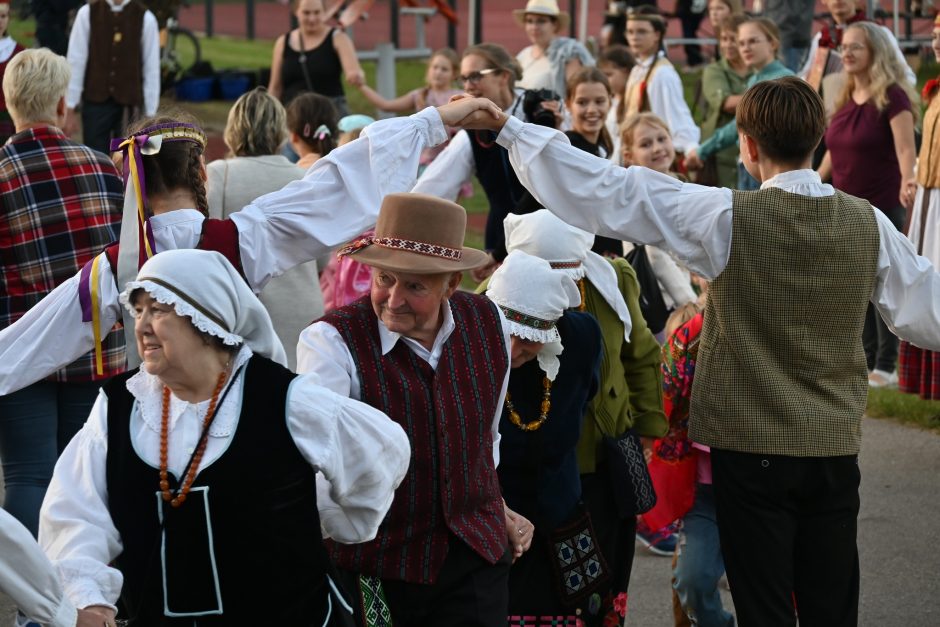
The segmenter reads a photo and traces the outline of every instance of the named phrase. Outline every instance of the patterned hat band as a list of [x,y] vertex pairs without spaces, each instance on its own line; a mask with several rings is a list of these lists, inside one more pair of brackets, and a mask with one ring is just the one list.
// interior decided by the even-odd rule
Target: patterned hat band
[[582,266],[582,261],[558,261],[556,262],[549,262],[550,267],[553,269],[573,269],[578,268]]
[[556,326],[556,321],[543,319],[524,313],[503,305],[499,305],[500,309],[502,310],[508,321],[513,322],[539,330],[545,331],[554,329]]
[[161,137],[163,141],[189,141],[195,143],[204,149],[207,144],[207,136],[198,125],[179,122],[170,122],[150,126],[140,130],[125,139],[119,138],[112,139],[111,152],[119,150],[126,141],[132,137]]
[[393,237],[366,237],[354,241],[341,248],[336,255],[340,257],[353,254],[373,244],[386,248],[442,258],[455,261],[461,260],[463,254],[462,250],[440,245]]

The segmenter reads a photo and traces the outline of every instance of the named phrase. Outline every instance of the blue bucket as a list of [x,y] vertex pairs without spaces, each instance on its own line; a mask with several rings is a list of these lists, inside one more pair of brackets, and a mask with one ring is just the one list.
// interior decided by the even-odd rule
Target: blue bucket
[[212,96],[213,86],[215,79],[213,76],[206,78],[186,78],[177,82],[175,88],[177,100],[196,102],[202,102],[210,100]]
[[223,100],[235,100],[248,91],[250,84],[250,80],[248,76],[242,75],[230,75],[219,78],[220,93]]

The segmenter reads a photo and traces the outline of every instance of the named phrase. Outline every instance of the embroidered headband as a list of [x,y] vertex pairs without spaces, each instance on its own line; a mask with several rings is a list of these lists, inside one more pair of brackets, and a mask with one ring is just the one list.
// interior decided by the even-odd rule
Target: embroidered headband
[[374,244],[382,247],[452,260],[459,261],[462,256],[462,250],[434,244],[399,238],[387,237],[366,237],[353,241],[337,251],[337,257],[352,255],[369,246]]
[[549,264],[552,269],[573,269],[582,267],[582,262],[579,260],[575,260],[573,261],[550,261]]
[[556,321],[542,319],[516,310],[504,305],[499,305],[507,319],[509,321],[543,331],[554,329],[556,326]]
[[642,13],[630,8],[627,9],[626,17],[628,21],[632,20],[637,21],[645,21],[659,24],[665,27],[666,21],[662,15],[654,13]]

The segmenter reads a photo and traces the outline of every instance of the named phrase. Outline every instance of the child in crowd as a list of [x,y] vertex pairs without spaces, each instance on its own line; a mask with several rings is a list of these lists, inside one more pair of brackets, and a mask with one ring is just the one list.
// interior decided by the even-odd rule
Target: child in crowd
[[671,315],[666,327],[667,341],[663,348],[663,385],[664,409],[669,420],[669,433],[655,443],[649,470],[658,496],[657,506],[642,516],[653,528],[681,517],[680,537],[673,574],[674,604],[677,625],[707,625],[717,627],[734,627],[734,617],[722,607],[718,583],[724,571],[716,519],[709,447],[691,441],[688,437],[688,425],[691,395],[703,318],[702,307],[695,302],[679,308]]
[[621,163],[620,134],[618,129],[626,116],[626,110],[624,94],[630,73],[636,62],[626,45],[613,45],[604,49],[597,59],[597,68],[602,71],[607,78],[613,96],[606,122],[607,129],[613,141],[613,150],[609,153],[608,157],[617,163]]
[[898,335],[928,350],[940,350],[940,273],[870,204],[824,185],[810,167],[812,155],[826,127],[823,100],[804,80],[786,77],[757,83],[747,91],[737,107],[737,130],[745,169],[763,185],[757,192],[742,192],[689,184],[644,168],[623,168],[575,149],[558,132],[501,114],[475,115],[461,123],[497,132],[521,183],[565,221],[587,231],[655,245],[671,252],[693,271],[711,280],[690,404],[689,438],[711,447],[713,487],[722,553],[740,624],[781,627],[795,624],[795,600],[801,624],[857,625],[860,575],[857,544],[859,502],[861,423],[867,400],[867,369],[861,338],[868,301],[873,303]]
[[[319,278],[320,289],[323,295],[325,312],[348,304],[369,293],[372,279],[371,268],[355,260],[355,255],[338,256],[332,253],[324,265]],[[369,116],[358,114],[351,114],[340,119],[337,126],[340,133],[338,145],[342,146],[358,138],[364,129],[376,120]],[[355,240],[371,237],[375,230],[370,228],[353,239]]]
[[[462,92],[454,87],[460,69],[460,60],[456,52],[450,48],[442,48],[435,51],[429,59],[423,87],[414,89],[401,96],[391,100],[386,99],[364,82],[359,88],[364,97],[376,107],[383,111],[399,113],[415,111],[419,111],[427,106],[438,106],[448,103],[451,97]],[[446,143],[424,150],[421,157],[419,173],[446,147]],[[449,129],[451,137],[458,129]]]
[[310,92],[295,97],[289,104],[287,110],[287,121],[290,145],[300,158],[295,164],[305,170],[326,155],[336,147],[337,127],[337,113],[335,107],[329,98]]
[[[665,122],[656,115],[647,112],[630,115],[622,125],[620,134],[623,166],[637,165],[677,177],[681,176],[671,171],[676,155],[670,131]],[[645,251],[660,287],[666,309],[671,310],[679,306],[696,300],[696,295],[691,286],[691,278],[688,271],[683,269],[667,254],[653,246],[646,246]],[[663,338],[664,315],[657,324],[651,324],[651,329],[662,344]],[[630,253],[635,245],[626,241],[623,245],[624,254]],[[647,323],[651,322],[648,316]]]

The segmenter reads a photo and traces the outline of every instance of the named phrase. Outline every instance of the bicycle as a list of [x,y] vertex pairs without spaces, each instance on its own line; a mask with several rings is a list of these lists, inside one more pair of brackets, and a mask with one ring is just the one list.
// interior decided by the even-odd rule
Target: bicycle
[[180,2],[176,0],[150,0],[145,3],[157,18],[160,29],[160,45],[161,89],[165,91],[174,86],[177,81],[191,69],[201,62],[201,48],[198,40],[193,32],[181,26],[178,17],[180,6],[189,6],[188,2]]

